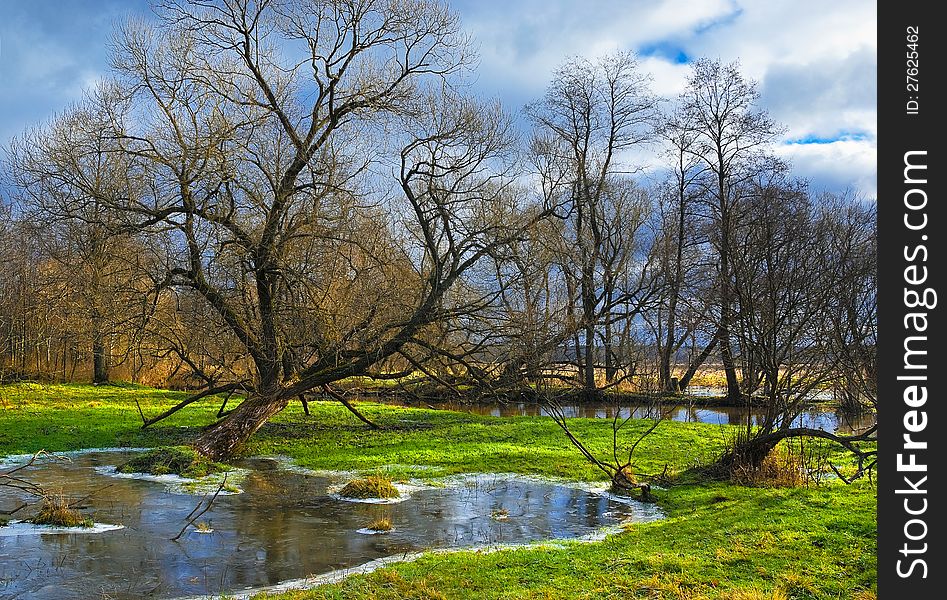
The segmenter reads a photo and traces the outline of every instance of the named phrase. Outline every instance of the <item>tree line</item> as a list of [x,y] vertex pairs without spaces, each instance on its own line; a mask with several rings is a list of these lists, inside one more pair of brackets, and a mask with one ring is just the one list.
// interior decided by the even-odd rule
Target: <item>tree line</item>
[[769,432],[785,428],[817,391],[832,387],[851,405],[875,404],[875,206],[848,193],[814,194],[773,151],[782,129],[760,108],[758,87],[734,65],[704,58],[693,62],[685,90],[676,98],[657,98],[633,53],[568,59],[556,70],[544,95],[522,109],[520,119],[467,84],[476,57],[455,13],[432,0],[352,0],[343,2],[219,0],[157,2],[154,19],[126,21],[114,34],[111,77],[91,90],[83,101],[16,137],[5,150],[3,170],[9,193],[0,222],[0,359],[5,377],[109,380],[115,376],[196,391],[182,406],[216,394],[239,394],[245,400],[201,434],[195,446],[209,456],[226,457],[289,402],[339,394],[333,386],[357,377],[415,393],[503,397],[556,387],[594,400],[611,390],[680,393],[709,364],[723,372],[729,400],[763,399]]

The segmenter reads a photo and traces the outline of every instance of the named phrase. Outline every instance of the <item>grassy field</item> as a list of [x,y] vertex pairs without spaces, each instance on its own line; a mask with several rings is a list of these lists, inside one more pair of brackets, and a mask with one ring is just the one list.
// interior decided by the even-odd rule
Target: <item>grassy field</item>
[[[633,526],[598,543],[561,543],[489,553],[465,552],[436,554],[313,590],[270,597],[283,599],[520,598],[731,598],[737,600],[759,598],[875,598],[875,489],[864,483],[848,486],[835,482],[807,488],[748,487],[702,480],[688,469],[714,460],[734,432],[727,426],[669,422],[661,424],[636,452],[638,473],[660,473],[667,464],[676,484],[655,493],[668,519]],[[247,448],[247,454],[284,454],[311,468],[354,470],[396,477],[441,475],[463,472],[512,472],[582,480],[599,480],[603,476],[582,460],[550,419],[535,417],[500,418],[362,403],[361,410],[387,428],[382,432],[369,431],[337,403],[312,403],[309,418],[296,403],[264,427]],[[185,396],[179,393],[127,385],[109,386],[15,384],[0,387],[0,454],[124,445],[145,446],[184,442],[212,419],[217,407],[213,402],[191,406],[153,429],[141,431],[136,398],[146,415],[154,415]],[[575,420],[574,431],[594,449],[603,453],[612,447],[610,420]],[[632,440],[651,423],[634,422],[624,436]]]

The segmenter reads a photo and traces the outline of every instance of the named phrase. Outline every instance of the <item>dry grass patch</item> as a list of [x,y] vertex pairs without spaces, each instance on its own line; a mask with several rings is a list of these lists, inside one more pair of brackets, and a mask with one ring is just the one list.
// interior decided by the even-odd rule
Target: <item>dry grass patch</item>
[[387,532],[393,530],[393,525],[391,519],[386,517],[382,517],[374,520],[367,525],[366,529],[373,531]]
[[362,499],[377,498],[400,498],[400,492],[393,484],[390,479],[380,476],[370,476],[364,478],[356,479],[349,482],[339,491],[339,495],[346,498]]
[[30,521],[35,524],[63,527],[92,527],[93,523],[92,519],[84,516],[76,510],[71,508],[63,496],[57,497],[45,497],[39,513]]
[[747,465],[740,465],[734,469],[732,477],[736,482],[747,485],[757,485],[773,487],[797,487],[803,485],[805,481],[803,466],[798,456],[794,453],[777,449],[770,452],[759,466]]

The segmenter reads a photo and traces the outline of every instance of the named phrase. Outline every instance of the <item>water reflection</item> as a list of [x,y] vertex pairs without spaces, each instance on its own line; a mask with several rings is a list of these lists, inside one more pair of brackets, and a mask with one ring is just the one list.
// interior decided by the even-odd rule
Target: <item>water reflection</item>
[[[122,455],[109,453],[78,456],[70,463],[56,463],[30,468],[27,475],[53,490],[62,488],[75,498],[96,491],[85,508],[98,522],[121,523],[126,529],[100,534],[35,535],[0,538],[0,598],[52,599],[106,597],[115,599],[158,598],[237,591],[360,564],[373,559],[425,548],[526,542],[550,538],[583,536],[626,519],[649,520],[660,516],[652,507],[624,503],[582,490],[522,479],[483,475],[455,480],[456,486],[419,489],[405,502],[392,505],[357,504],[330,498],[327,487],[339,481],[280,470],[273,461],[257,460],[243,485],[245,494],[222,497],[203,518],[215,531],[211,534],[187,533],[179,543],[170,542],[199,498],[167,492],[160,483],[107,477],[92,470],[94,466],[121,462]],[[380,517],[390,518],[396,529],[387,535],[360,535],[355,531]],[[0,507],[16,506],[17,497],[6,491],[0,493]],[[491,516],[504,509],[509,517],[500,521]]]
[[[664,414],[668,419],[680,422],[694,422],[724,425],[733,424],[746,425],[748,421],[753,425],[758,425],[763,417],[763,411],[757,408],[733,407],[700,407],[689,405],[657,407],[653,405],[595,402],[597,403],[566,404],[561,407],[566,417],[610,419],[616,416],[620,418],[656,418]],[[850,414],[836,411],[830,408],[817,407],[803,412],[793,420],[792,426],[819,429],[831,432],[848,433],[863,431],[874,423],[876,417],[869,413]],[[526,416],[549,416],[548,410],[537,402],[510,402],[506,403],[442,403],[424,406],[428,408],[451,410],[495,417]],[[416,404],[382,400],[388,404],[416,406]]]

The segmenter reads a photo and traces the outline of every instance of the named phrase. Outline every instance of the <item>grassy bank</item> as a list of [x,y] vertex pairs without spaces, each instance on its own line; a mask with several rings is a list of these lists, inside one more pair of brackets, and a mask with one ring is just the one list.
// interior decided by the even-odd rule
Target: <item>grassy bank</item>
[[[699,480],[686,469],[714,459],[733,432],[728,426],[666,422],[638,448],[638,472],[659,473],[665,468],[679,475],[675,486],[655,492],[668,519],[634,526],[597,544],[566,543],[485,554],[470,552],[437,554],[314,590],[273,596],[279,598],[399,599],[410,598],[872,598],[875,578],[875,491],[865,484],[850,486],[834,483],[811,488],[755,488]],[[388,429],[373,433],[336,403],[312,403],[309,418],[294,404],[261,430],[246,450],[251,454],[284,454],[311,468],[349,469],[398,477],[438,475],[474,471],[504,471],[586,480],[602,479],[600,474],[582,460],[550,419],[533,417],[496,418],[449,412],[362,403],[362,411]],[[181,443],[212,420],[216,404],[192,406],[153,429],[141,431],[136,398],[147,415],[156,414],[182,398],[183,394],[138,387],[16,384],[0,387],[0,454],[114,445],[146,446]],[[610,420],[575,420],[575,432],[602,453],[611,447]],[[634,423],[626,435],[630,440],[651,423]]]

